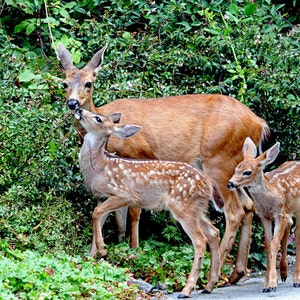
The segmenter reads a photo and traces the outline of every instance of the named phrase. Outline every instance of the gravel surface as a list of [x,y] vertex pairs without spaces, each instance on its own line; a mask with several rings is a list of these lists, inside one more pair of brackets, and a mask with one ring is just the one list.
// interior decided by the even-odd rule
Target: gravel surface
[[[230,286],[219,288],[214,289],[211,294],[201,294],[201,291],[196,291],[191,294],[190,299],[200,299],[204,300],[217,299],[223,300],[223,299],[254,300],[262,300],[271,298],[278,300],[300,300],[300,288],[293,288],[293,267],[290,267],[288,277],[286,282],[279,282],[277,290],[274,292],[266,293],[262,293],[264,281],[264,273],[255,273],[249,276],[245,276],[238,284]],[[168,295],[160,299],[172,300],[176,299],[179,293]]]

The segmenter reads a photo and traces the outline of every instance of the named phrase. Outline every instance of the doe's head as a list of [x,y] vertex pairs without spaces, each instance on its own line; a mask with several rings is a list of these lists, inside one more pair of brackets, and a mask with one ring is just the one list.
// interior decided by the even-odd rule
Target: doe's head
[[66,78],[63,83],[63,86],[66,92],[67,96],[67,105],[69,109],[74,110],[80,107],[90,110],[93,105],[92,97],[93,89],[93,84],[96,78],[96,76],[101,66],[103,61],[104,53],[107,47],[107,44],[93,56],[89,63],[85,67],[81,69],[76,68],[73,63],[72,57],[69,51],[60,43],[58,46],[58,56],[62,66],[65,71]]

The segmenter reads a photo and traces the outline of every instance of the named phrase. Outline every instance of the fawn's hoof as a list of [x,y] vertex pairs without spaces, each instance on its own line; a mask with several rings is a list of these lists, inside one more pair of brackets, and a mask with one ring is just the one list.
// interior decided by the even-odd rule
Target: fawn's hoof
[[211,292],[205,289],[201,291],[201,294],[210,294]]
[[265,288],[263,289],[263,293],[275,292],[276,291],[276,287],[268,287],[270,288]]
[[190,297],[188,296],[187,296],[184,294],[179,294],[177,298],[181,299],[188,298]]
[[300,287],[300,283],[295,283],[292,285],[296,288]]

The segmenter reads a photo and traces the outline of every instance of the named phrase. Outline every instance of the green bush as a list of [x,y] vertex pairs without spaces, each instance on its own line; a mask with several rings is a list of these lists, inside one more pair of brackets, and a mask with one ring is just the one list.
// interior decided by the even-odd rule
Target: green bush
[[[192,266],[194,254],[193,246],[186,243],[176,246],[165,243],[161,243],[149,238],[149,241],[143,241],[138,249],[131,249],[128,244],[122,243],[108,247],[109,257],[109,261],[115,264],[116,266],[128,269],[131,271],[135,278],[142,278],[144,279],[154,286],[156,286],[160,283],[165,284],[168,292],[181,291],[185,285]],[[197,286],[198,289],[203,287],[207,282],[207,277],[210,265],[210,254],[207,252],[203,258],[202,265]]]
[[[297,0],[286,6],[271,0],[251,2],[241,0],[230,2],[221,0],[214,2],[189,0],[155,1],[100,1],[47,1],[48,18],[43,0],[26,1],[7,0],[1,9],[0,41],[2,46],[0,64],[1,74],[0,121],[0,213],[1,239],[9,241],[11,246],[21,249],[36,249],[43,251],[62,249],[70,253],[83,252],[91,237],[91,212],[95,203],[86,192],[79,172],[77,155],[79,150],[78,137],[72,125],[73,119],[65,107],[65,97],[60,86],[62,75],[52,42],[56,45],[61,42],[69,49],[78,67],[83,67],[93,54],[107,42],[109,43],[102,68],[98,75],[94,99],[98,106],[123,97],[156,97],[194,93],[220,93],[236,97],[267,121],[273,133],[266,147],[278,140],[282,143],[278,164],[288,159],[299,159],[299,114],[300,110],[299,99],[300,39],[299,14],[294,8],[298,5]],[[162,237],[174,245],[185,239],[174,223],[167,221],[164,216],[155,218],[158,229],[167,224]],[[108,236],[113,230],[111,221],[108,231]],[[260,247],[261,240],[256,237],[255,241]],[[155,236],[162,240],[161,236],[154,231]],[[225,224],[220,224],[222,231]]]
[[128,285],[130,278],[127,270],[119,267],[117,268],[107,262],[103,261],[96,263],[89,258],[84,258],[81,256],[71,256],[61,253],[42,256],[36,252],[28,251],[10,250],[7,244],[0,242],[0,266],[1,270],[0,287],[0,298],[3,299],[100,299],[133,299],[137,297],[138,291],[136,285]]

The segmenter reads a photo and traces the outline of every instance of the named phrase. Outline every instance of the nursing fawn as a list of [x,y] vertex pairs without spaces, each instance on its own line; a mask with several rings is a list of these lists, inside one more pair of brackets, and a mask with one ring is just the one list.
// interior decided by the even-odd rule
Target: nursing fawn
[[[261,145],[270,130],[265,121],[257,116],[246,106],[234,98],[218,94],[200,94],[172,96],[155,99],[119,99],[97,108],[92,99],[93,85],[102,63],[106,46],[99,50],[83,68],[79,69],[74,66],[70,53],[61,43],[58,48],[59,58],[66,77],[63,83],[66,93],[68,107],[73,111],[77,106],[95,113],[108,115],[117,111],[123,113],[122,122],[129,124],[139,124],[143,128],[131,138],[123,140],[113,136],[108,140],[107,151],[115,153],[122,157],[144,159],[158,159],[185,162],[202,169],[214,180],[224,201],[224,210],[226,225],[220,248],[221,266],[223,264],[234,243],[237,232],[240,228],[240,241],[235,268],[230,278],[230,283],[234,284],[245,275],[251,234],[251,226],[253,214],[253,203],[242,188],[235,191],[227,190],[226,185],[236,166],[242,159],[241,148],[246,137],[250,136],[257,146]],[[138,233],[139,209],[130,207],[130,243],[132,247],[138,247]],[[125,230],[126,219],[119,223],[124,227],[119,226],[119,238]],[[82,129],[80,123],[76,122],[77,126]]]
[[[300,161],[290,161],[283,164],[278,168],[270,172],[264,174],[263,170],[264,166],[272,163],[276,158],[279,152],[280,145],[278,142],[272,147],[256,158],[257,152],[257,148],[249,137],[245,140],[242,152],[245,159],[236,167],[234,174],[226,186],[231,190],[242,187],[248,187],[248,190],[251,195],[254,202],[256,212],[262,221],[265,237],[265,245],[267,260],[267,268],[263,292],[270,292],[276,290],[278,283],[278,277],[276,269],[276,261],[279,248],[281,242],[282,257],[280,263],[280,273],[282,281],[286,280],[288,271],[287,256],[287,245],[292,223],[291,215],[295,214],[297,222],[300,222]],[[298,223],[295,230],[296,252],[296,263],[294,271],[294,287],[300,287],[300,226]],[[272,236],[272,221],[274,221],[274,232]]]
[[[185,163],[157,160],[143,160],[125,159],[109,154],[105,149],[110,136],[114,135],[120,138],[128,138],[140,130],[140,126],[118,124],[122,113],[117,113],[106,116],[81,109],[76,109],[75,116],[87,132],[80,154],[80,166],[87,188],[96,196],[100,193],[105,195],[109,198],[95,208],[93,214],[93,237],[91,253],[94,257],[97,253],[101,256],[105,256],[107,252],[103,241],[101,219],[108,213],[127,206],[159,210],[169,210],[173,216],[181,225],[191,240],[194,247],[194,262],[186,284],[178,298],[187,298],[195,287],[199,274],[207,242],[211,252],[211,266],[208,283],[204,292],[208,293],[212,291],[218,279],[220,258],[219,253],[219,231],[214,227],[206,216],[209,200],[213,202],[216,191],[211,180],[201,171]],[[217,197],[219,208],[223,205],[221,199]]]

